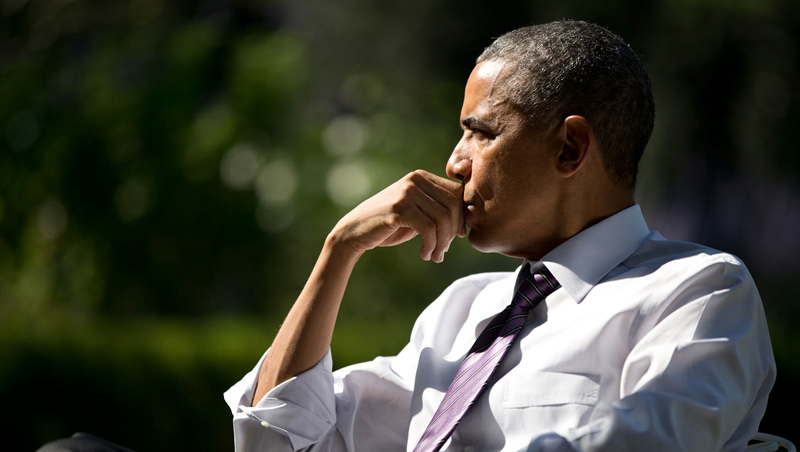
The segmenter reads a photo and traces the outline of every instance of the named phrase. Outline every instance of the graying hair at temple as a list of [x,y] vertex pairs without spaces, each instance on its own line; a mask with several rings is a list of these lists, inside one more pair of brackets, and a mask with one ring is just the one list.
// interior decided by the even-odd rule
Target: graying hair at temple
[[479,56],[477,62],[500,60],[510,63],[512,72],[507,89],[510,102],[530,118],[532,126],[539,128],[545,127],[570,115],[581,115],[587,119],[598,142],[604,165],[616,180],[631,187],[635,186],[638,164],[653,129],[655,113],[651,84],[642,63],[627,43],[620,37],[602,27],[582,21],[560,21],[516,29],[499,37]]

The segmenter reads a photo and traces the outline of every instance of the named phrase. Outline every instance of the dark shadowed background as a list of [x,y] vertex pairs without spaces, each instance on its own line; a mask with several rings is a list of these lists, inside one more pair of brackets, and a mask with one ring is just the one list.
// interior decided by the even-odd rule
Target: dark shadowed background
[[[800,168],[797,81],[800,77],[800,3],[792,0],[565,1],[559,0],[488,2],[461,0],[168,2],[164,1],[4,0],[0,6],[0,400],[4,409],[3,436],[9,450],[33,450],[43,442],[85,430],[142,451],[232,450],[231,420],[220,394],[252,366],[269,343],[309,272],[327,232],[348,209],[411,170],[421,167],[443,175],[445,162],[460,133],[458,121],[463,86],[478,54],[495,37],[518,26],[564,18],[594,21],[623,36],[643,58],[655,86],[657,126],[641,166],[638,199],[651,226],[670,238],[695,241],[738,254],[748,265],[762,292],[780,373],[762,429],[800,441],[793,422],[800,377],[800,308],[796,289],[800,268]],[[406,341],[415,316],[454,278],[478,271],[514,269],[517,261],[475,252],[462,240],[454,245],[442,265],[419,261],[417,241],[369,253],[359,264],[346,296],[333,347],[336,366],[397,352]]]

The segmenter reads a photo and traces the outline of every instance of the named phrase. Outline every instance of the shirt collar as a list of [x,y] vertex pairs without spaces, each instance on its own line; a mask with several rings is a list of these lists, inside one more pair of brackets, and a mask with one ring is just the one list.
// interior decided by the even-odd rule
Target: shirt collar
[[639,248],[642,242],[650,233],[639,206],[634,205],[613,215],[575,235],[545,255],[541,260],[576,303],[580,303],[588,293],[602,278]]

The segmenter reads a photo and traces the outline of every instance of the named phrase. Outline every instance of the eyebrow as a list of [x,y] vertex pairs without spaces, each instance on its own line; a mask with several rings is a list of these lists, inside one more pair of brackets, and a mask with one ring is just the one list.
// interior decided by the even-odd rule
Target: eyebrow
[[462,125],[466,128],[471,129],[477,128],[489,131],[493,129],[490,124],[482,120],[475,117],[470,116],[465,118],[461,121]]

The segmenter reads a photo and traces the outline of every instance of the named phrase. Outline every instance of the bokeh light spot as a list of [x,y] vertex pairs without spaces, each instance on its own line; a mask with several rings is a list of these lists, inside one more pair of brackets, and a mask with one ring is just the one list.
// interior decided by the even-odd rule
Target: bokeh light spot
[[259,171],[255,181],[255,193],[260,202],[270,205],[275,205],[285,203],[290,201],[295,192],[297,183],[296,171],[293,165],[289,160],[281,159],[266,163]]
[[363,148],[366,142],[368,135],[368,126],[362,119],[352,116],[341,116],[335,118],[328,124],[323,133],[322,138],[324,148],[332,155],[339,157],[357,155]]
[[336,203],[345,207],[350,207],[363,200],[370,189],[371,183],[369,173],[362,163],[355,161],[338,163],[332,167],[327,176],[326,185],[327,191],[331,199]]
[[222,158],[220,164],[220,175],[223,183],[229,188],[239,190],[243,190],[251,187],[259,165],[259,155],[255,148],[251,145],[246,143],[239,143],[229,150]]

